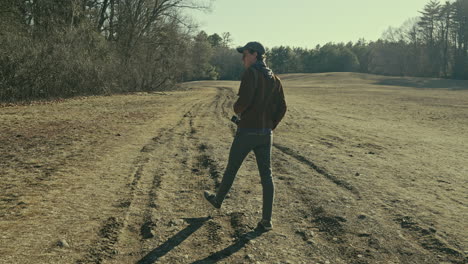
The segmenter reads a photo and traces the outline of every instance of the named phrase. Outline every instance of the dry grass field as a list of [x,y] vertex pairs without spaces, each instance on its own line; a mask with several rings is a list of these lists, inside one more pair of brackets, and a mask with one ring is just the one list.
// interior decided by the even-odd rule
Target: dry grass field
[[210,208],[202,198],[202,190],[214,190],[222,178],[235,128],[230,120],[239,82],[215,81],[184,83],[178,91],[78,98],[58,102],[17,106],[2,106],[0,110],[0,263],[310,263],[333,264],[398,263],[411,264],[468,263],[468,81],[388,77],[350,73],[329,73],[324,74],[294,74],[281,76],[289,109],[284,120],[275,131],[272,162],[276,191],[272,231],[260,234],[252,230],[261,215],[261,187],[254,156],[250,154],[239,171],[229,197],[219,212]]

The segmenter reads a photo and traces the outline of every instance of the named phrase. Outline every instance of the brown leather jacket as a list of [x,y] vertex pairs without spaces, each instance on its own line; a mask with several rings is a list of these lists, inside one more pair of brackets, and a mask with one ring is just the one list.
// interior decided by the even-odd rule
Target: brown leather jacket
[[241,120],[238,125],[238,128],[249,128],[253,129],[262,128],[266,128],[275,129],[285,115],[287,109],[282,85],[281,80],[275,75],[273,75],[273,79],[270,79],[253,67],[249,67],[243,74],[238,94],[239,98],[234,105],[234,112],[240,116]]

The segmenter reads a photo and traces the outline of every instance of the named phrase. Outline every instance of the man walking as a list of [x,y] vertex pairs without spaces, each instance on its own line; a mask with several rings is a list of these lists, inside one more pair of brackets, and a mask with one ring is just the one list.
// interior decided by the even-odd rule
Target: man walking
[[263,197],[262,218],[256,227],[262,231],[268,231],[273,228],[271,223],[274,194],[274,186],[272,178],[271,162],[272,132],[280,122],[286,113],[286,105],[281,80],[265,65],[265,48],[259,42],[249,42],[243,47],[236,48],[238,52],[243,54],[242,58],[245,69],[241,82],[238,94],[239,98],[234,105],[234,111],[240,119],[237,123],[238,127],[230,151],[228,163],[222,181],[216,194],[205,191],[204,196],[214,207],[219,209],[231,187],[238,170],[248,153],[253,150],[255,155],[260,174],[263,191]]

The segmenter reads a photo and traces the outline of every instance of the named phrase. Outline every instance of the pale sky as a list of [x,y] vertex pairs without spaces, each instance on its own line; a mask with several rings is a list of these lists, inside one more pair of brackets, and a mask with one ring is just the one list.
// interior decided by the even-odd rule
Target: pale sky
[[351,41],[356,42],[360,37],[368,40],[377,40],[389,26],[398,27],[406,20],[413,17],[419,16],[419,12],[430,0],[296,0],[214,0],[212,10],[209,14],[198,11],[190,13],[201,29],[207,32],[207,34],[230,32],[232,36],[234,47],[240,46],[254,40],[261,42],[266,47],[285,45],[293,47],[313,48],[318,44],[322,45],[328,42],[346,42]]

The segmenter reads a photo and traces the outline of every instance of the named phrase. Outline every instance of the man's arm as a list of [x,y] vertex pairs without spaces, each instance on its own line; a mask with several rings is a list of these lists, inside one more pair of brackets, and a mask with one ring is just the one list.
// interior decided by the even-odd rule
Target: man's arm
[[273,117],[273,128],[274,130],[281,121],[285,115],[287,108],[284,94],[282,85],[280,80],[278,78],[279,86],[278,95],[276,99],[276,103],[277,107],[275,110]]
[[247,109],[248,109],[252,102],[254,98],[255,92],[255,81],[254,74],[251,69],[249,69],[244,72],[241,82],[238,94],[239,97],[237,101],[235,102],[234,107],[234,112],[239,115],[240,115]]

